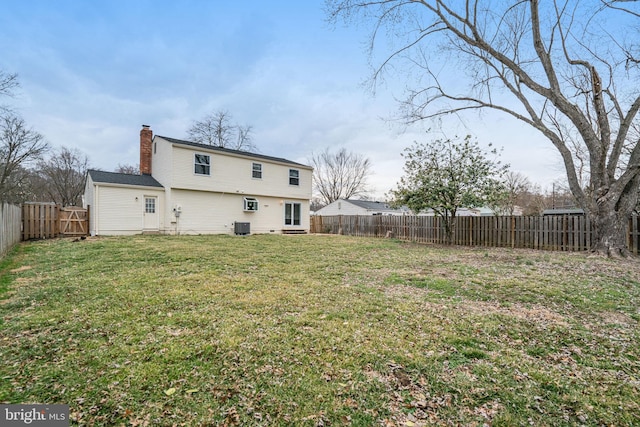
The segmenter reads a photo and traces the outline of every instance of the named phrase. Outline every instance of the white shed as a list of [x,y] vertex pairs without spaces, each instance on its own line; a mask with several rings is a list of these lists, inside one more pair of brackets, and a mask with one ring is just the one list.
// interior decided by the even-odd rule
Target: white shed
[[164,204],[164,187],[149,175],[133,175],[100,171],[91,169],[88,173],[85,188],[84,202],[85,206],[90,206],[91,210],[89,230],[91,235],[121,235],[158,232],[161,227],[160,213]]

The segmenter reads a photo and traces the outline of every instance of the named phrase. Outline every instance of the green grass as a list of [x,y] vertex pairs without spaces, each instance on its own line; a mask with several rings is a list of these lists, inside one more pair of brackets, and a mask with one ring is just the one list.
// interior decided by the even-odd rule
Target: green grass
[[0,263],[0,403],[69,403],[74,425],[444,425],[608,425],[640,425],[640,266],[637,261],[617,261],[570,254],[516,250],[452,248],[337,236],[137,236],[131,237],[31,242],[21,245]]

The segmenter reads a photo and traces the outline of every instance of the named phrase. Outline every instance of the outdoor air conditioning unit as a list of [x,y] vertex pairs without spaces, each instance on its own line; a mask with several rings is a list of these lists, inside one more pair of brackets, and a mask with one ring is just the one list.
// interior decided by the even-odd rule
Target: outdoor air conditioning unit
[[250,223],[248,222],[235,222],[234,225],[234,233],[237,235],[249,235],[250,233]]

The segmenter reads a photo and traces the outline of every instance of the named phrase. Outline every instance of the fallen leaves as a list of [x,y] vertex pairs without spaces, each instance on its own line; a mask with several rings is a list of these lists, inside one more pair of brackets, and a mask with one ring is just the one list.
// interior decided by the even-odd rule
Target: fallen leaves
[[48,245],[44,252],[35,243],[25,262],[32,269],[15,272],[12,293],[0,307],[2,319],[0,326],[0,400],[70,402],[73,422],[82,425],[359,425],[415,426],[505,424],[505,418],[518,424],[598,424],[633,425],[631,414],[640,412],[638,309],[640,267],[595,261],[592,267],[577,256],[520,251],[431,247],[372,240],[310,237],[295,240],[264,236],[241,240],[219,236],[194,236],[103,239],[88,247]]

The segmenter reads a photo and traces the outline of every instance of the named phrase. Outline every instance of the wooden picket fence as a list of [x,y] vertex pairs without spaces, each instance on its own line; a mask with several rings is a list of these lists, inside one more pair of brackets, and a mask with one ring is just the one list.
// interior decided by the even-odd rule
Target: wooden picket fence
[[[475,216],[457,217],[455,231],[452,243],[456,245],[522,248],[561,251],[586,251],[591,247],[593,231],[589,219],[582,215],[563,215],[561,216]],[[392,236],[399,239],[423,243],[446,244],[446,237],[442,218],[429,216],[385,216],[381,215],[367,216],[311,216],[311,233],[319,233],[340,234],[365,237],[387,237]],[[640,248],[640,218],[635,214],[629,221],[629,233],[628,246],[632,253],[637,254]]]
[[85,209],[77,207],[62,207],[58,205],[50,203],[24,203],[22,206],[22,240],[43,239],[61,237],[76,237],[88,235],[89,225],[89,209]]
[[6,254],[14,245],[21,241],[21,211],[20,206],[4,203],[0,203],[0,258]]

